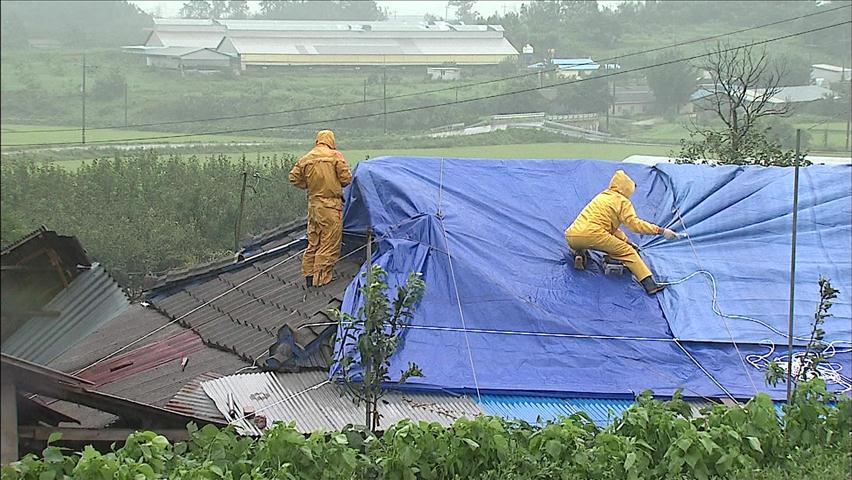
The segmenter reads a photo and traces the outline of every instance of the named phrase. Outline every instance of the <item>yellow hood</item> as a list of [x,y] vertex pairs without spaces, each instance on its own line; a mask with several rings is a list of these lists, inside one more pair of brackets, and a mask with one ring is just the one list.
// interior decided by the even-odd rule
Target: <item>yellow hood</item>
[[635,190],[635,182],[622,170],[617,170],[611,180],[608,189],[616,191],[625,197],[629,199]]
[[337,149],[335,137],[333,131],[329,130],[320,130],[317,135],[315,145],[324,145],[332,149]]

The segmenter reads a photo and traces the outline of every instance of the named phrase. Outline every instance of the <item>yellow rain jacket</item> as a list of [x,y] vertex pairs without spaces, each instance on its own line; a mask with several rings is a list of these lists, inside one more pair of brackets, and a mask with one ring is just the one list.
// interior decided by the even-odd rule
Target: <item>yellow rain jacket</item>
[[315,147],[298,161],[289,174],[289,181],[298,188],[307,190],[308,202],[308,246],[304,254],[302,268],[304,276],[313,277],[313,286],[321,286],[331,281],[333,267],[339,258],[342,233],[343,188],[351,182],[351,171],[342,154],[336,150],[337,146],[333,131],[323,130],[317,134]]
[[623,170],[617,170],[613,176],[607,189],[599,194],[584,208],[576,219],[565,232],[566,239],[570,247],[575,250],[593,249],[607,253],[613,258],[622,262],[640,281],[652,274],[647,266],[630,243],[627,237],[619,227],[623,224],[632,231],[641,234],[662,234],[661,227],[645,221],[637,216],[633,205],[629,199],[635,189],[635,184]]

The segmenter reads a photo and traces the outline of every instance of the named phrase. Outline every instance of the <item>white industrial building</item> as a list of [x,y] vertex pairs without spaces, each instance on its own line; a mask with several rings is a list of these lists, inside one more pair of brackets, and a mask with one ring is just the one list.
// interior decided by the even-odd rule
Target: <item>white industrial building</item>
[[159,48],[178,47],[210,48],[239,60],[233,63],[243,70],[248,66],[359,66],[377,65],[400,66],[494,65],[507,60],[517,61],[519,53],[505,38],[503,28],[498,25],[455,25],[444,22],[435,23],[386,21],[382,22],[223,20],[156,19],[155,24],[144,46],[125,48],[150,56]]

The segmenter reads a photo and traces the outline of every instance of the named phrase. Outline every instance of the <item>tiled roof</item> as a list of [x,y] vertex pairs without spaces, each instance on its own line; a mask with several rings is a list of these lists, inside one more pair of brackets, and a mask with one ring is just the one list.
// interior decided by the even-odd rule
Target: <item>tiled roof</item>
[[320,343],[333,331],[330,325],[315,326],[316,323],[326,323],[331,321],[325,312],[330,308],[339,306],[345,289],[357,273],[364,257],[356,254],[345,258],[335,267],[334,282],[320,288],[306,288],[301,272],[301,258],[295,251],[300,251],[304,243],[296,243],[287,248],[272,249],[225,269],[204,273],[203,279],[194,283],[186,282],[179,286],[165,285],[163,293],[154,292],[151,301],[154,307],[181,325],[197,332],[206,344],[231,352],[250,363],[260,363],[269,357],[271,346],[279,365],[295,359],[296,364],[284,368],[303,367],[326,368],[328,363],[314,354],[320,347]]

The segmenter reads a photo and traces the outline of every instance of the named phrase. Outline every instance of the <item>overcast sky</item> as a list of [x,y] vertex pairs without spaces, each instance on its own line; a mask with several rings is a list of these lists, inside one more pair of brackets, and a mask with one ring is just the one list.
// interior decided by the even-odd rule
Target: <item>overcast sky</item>
[[[391,14],[391,19],[394,15],[411,15],[422,16],[427,13],[442,17],[446,14],[452,18],[453,13],[452,9],[447,10],[447,2],[439,0],[378,0],[377,4],[383,8],[387,8]],[[156,16],[177,17],[184,1],[156,1],[144,0],[129,2],[137,5],[147,12]],[[518,10],[524,2],[519,0],[484,0],[476,2],[475,8],[482,16],[486,17],[492,14]],[[252,12],[257,12],[259,1],[248,1]],[[605,5],[620,3],[616,0],[599,2]]]

